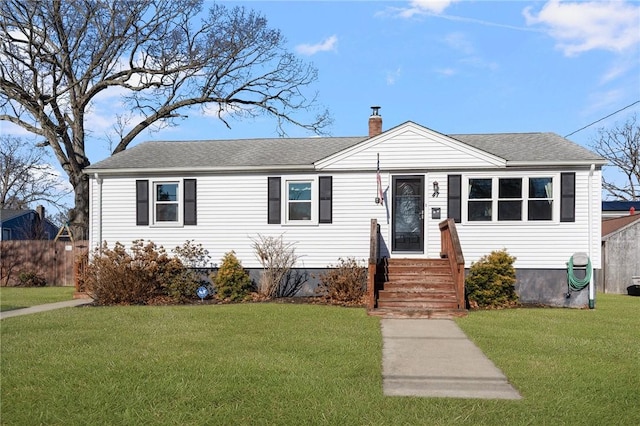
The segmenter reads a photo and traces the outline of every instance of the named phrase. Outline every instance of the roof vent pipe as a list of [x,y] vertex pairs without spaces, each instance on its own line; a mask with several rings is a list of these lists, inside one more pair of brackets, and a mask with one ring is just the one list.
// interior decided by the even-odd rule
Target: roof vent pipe
[[371,106],[372,113],[369,119],[368,125],[369,129],[369,137],[374,137],[382,133],[382,118],[379,113],[380,106]]

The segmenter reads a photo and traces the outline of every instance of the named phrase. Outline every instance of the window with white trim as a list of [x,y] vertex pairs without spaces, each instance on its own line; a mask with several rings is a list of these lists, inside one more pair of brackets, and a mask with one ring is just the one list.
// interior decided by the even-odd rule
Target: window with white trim
[[498,178],[498,221],[517,220],[522,220],[522,178]]
[[498,221],[502,222],[531,221],[550,221],[554,220],[555,205],[553,195],[554,178],[550,176],[532,177],[475,177],[467,179],[468,186],[467,197],[467,222],[489,222]]
[[158,224],[173,223],[178,223],[180,220],[180,187],[179,182],[154,182],[154,223]]
[[493,208],[492,197],[492,178],[474,178],[469,179],[468,200],[468,221],[491,221],[492,219]]
[[553,220],[553,179],[550,177],[533,177],[529,179],[528,220],[532,221],[541,220]]
[[290,181],[286,181],[286,220],[290,223],[296,223],[309,222],[313,220],[313,199],[312,195],[313,189],[313,180],[292,180]]

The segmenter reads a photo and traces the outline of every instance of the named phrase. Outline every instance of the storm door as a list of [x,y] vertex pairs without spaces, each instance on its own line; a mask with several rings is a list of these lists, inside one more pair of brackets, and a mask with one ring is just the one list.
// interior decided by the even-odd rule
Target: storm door
[[424,176],[395,176],[393,180],[392,225],[392,251],[424,252]]

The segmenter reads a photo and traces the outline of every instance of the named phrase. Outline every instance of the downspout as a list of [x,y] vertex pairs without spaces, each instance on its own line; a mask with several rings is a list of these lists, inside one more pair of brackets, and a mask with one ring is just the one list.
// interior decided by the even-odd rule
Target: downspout
[[[589,173],[588,178],[588,223],[588,255],[590,260],[592,257],[592,247],[593,243],[592,240],[593,236],[592,209],[593,209],[592,202],[592,179],[595,168],[595,164],[591,164]],[[590,310],[595,308],[595,296],[594,275],[592,272],[589,284],[589,300],[588,304]]]
[[95,221],[97,226],[96,233],[96,238],[98,247],[102,247],[102,180],[97,172],[94,175],[97,185],[98,185],[97,189],[96,210],[95,208],[96,217]]

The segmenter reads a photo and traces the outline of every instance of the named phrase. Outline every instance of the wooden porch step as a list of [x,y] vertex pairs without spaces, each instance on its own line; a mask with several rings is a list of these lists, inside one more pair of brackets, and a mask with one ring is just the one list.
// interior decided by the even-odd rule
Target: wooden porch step
[[392,274],[417,274],[440,275],[451,275],[450,267],[437,266],[431,267],[426,266],[410,265],[388,265],[385,270],[384,273],[391,275]]
[[378,281],[379,289],[377,293],[376,307],[372,313],[379,312],[381,316],[401,318],[434,318],[438,317],[447,318],[464,315],[466,310],[458,310],[458,301],[449,259],[425,259],[403,258],[401,259],[385,259],[378,269]]
[[379,300],[441,300],[448,299],[457,300],[455,291],[444,289],[435,289],[421,290],[413,288],[411,289],[397,289],[389,290],[387,289],[379,291]]
[[451,319],[466,316],[468,313],[466,309],[425,309],[403,308],[395,308],[391,309],[381,308],[375,308],[372,310],[368,311],[368,315],[381,317],[387,319]]
[[414,292],[450,292],[455,295],[455,290],[452,286],[452,283],[445,282],[439,283],[410,282],[393,282],[392,281],[384,283],[384,290],[379,291]]
[[453,285],[453,279],[450,275],[446,276],[434,275],[436,276],[428,275],[412,275],[394,275],[386,277],[385,286],[387,282],[388,283],[397,283],[401,284],[405,283],[408,285],[417,285],[421,284],[428,285]]
[[386,259],[382,260],[382,264],[387,265],[408,265],[431,266],[435,267],[439,266],[448,265],[450,260],[446,259],[436,258],[393,258],[391,259]]

